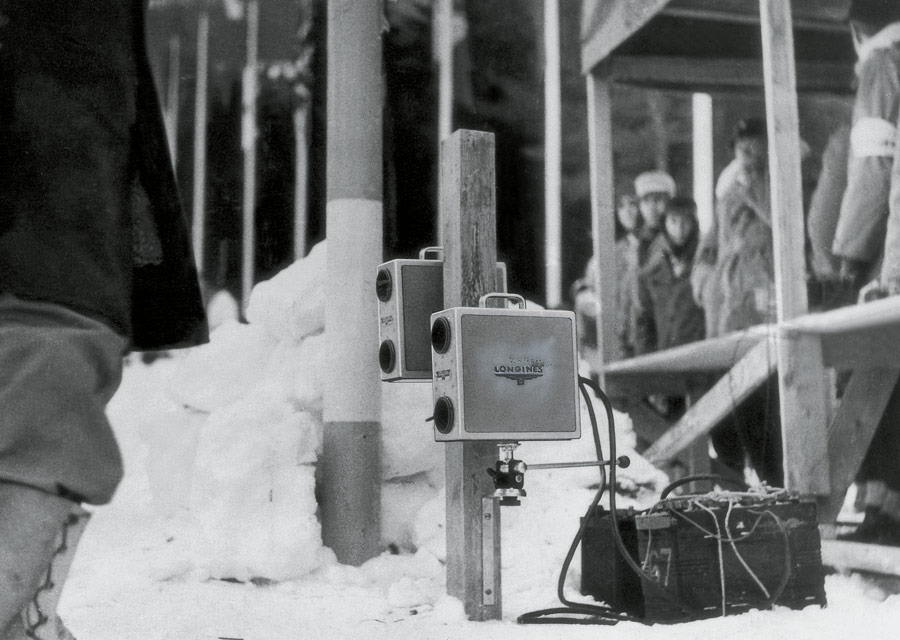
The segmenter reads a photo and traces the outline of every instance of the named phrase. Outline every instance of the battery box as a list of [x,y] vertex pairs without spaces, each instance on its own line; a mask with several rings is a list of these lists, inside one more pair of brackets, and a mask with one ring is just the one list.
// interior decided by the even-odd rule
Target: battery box
[[722,616],[731,615],[774,604],[798,610],[813,604],[824,606],[826,601],[816,503],[782,492],[772,494],[754,495],[726,493],[681,497],[662,501],[650,512],[635,517],[640,556],[645,569],[672,598],[667,598],[643,578],[643,593],[646,619],[654,621],[675,621]]
[[675,623],[724,615],[731,615],[775,605],[796,609],[826,604],[820,540],[815,503],[782,491],[758,495],[726,493],[686,496],[663,500],[649,511],[640,513],[618,511],[619,532],[628,551],[654,582],[635,574],[622,558],[613,539],[610,513],[602,511],[592,516],[582,541],[582,569],[581,592],[646,622]]
[[[610,513],[598,507],[589,518],[581,544],[581,594],[587,595],[617,611],[624,612],[641,620],[644,616],[644,604],[640,578],[626,563],[618,549],[612,531],[613,521]],[[617,510],[618,529],[624,545],[634,560],[638,562],[638,542],[634,510]]]

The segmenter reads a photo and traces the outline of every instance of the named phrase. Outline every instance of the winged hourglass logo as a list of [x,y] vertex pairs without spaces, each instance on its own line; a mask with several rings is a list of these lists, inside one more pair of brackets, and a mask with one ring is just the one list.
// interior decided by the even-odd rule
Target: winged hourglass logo
[[511,364],[499,365],[494,365],[494,375],[516,381],[517,385],[524,385],[526,381],[542,377],[543,375],[544,362],[540,360],[534,360],[528,359],[524,361],[528,364],[513,364],[513,358],[510,359]]

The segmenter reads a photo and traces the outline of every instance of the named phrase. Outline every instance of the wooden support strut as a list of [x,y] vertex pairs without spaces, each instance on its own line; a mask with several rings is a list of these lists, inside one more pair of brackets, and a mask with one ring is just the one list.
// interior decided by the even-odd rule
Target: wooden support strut
[[[440,196],[444,254],[444,307],[477,306],[479,297],[496,289],[495,142],[492,134],[460,129],[441,143]],[[446,491],[447,593],[463,601],[468,618],[475,620],[500,619],[502,612],[500,570],[500,514],[495,501],[491,499],[493,485],[486,471],[497,459],[496,442],[450,442],[446,444]]]
[[771,344],[767,341],[758,344],[713,386],[711,390],[690,407],[683,417],[643,454],[652,463],[658,465],[672,460],[698,438],[706,434],[739,404],[765,382],[775,369],[775,360],[770,350]]

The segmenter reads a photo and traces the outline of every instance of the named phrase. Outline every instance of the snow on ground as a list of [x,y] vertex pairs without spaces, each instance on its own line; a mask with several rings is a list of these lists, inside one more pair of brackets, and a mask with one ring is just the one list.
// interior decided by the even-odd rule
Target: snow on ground
[[[517,638],[613,638],[674,640],[757,637],[771,639],[897,638],[900,633],[900,596],[890,596],[857,577],[828,576],[826,584],[830,607],[793,611],[783,609],[671,626],[624,623],[614,627],[515,626],[515,617],[527,611],[557,605],[555,590],[559,567],[597,482],[596,468],[528,472],[523,506],[503,509],[503,622],[468,623],[459,602],[445,595],[443,512],[443,450],[424,421],[431,405],[430,384],[383,385],[383,543],[401,551],[382,555],[357,568],[340,565],[321,541],[314,491],[315,464],[321,436],[321,364],[325,359],[321,279],[325,247],[320,244],[305,260],[255,288],[247,325],[226,324],[215,330],[211,344],[146,365],[135,357],[126,368],[123,385],[108,409],[126,460],[126,476],[112,504],[97,510],[79,549],[62,602],[61,612],[79,640],[191,640],[195,639],[294,640],[303,638],[486,639],[514,633]],[[667,479],[633,451],[634,438],[627,416],[617,415],[617,444],[634,462],[619,485],[623,503],[646,507]],[[523,444],[517,454],[529,463],[590,459],[594,449],[584,415],[585,435],[579,442]],[[579,563],[577,554],[567,582],[567,597],[578,600]],[[596,402],[604,449],[609,451],[602,406]]]

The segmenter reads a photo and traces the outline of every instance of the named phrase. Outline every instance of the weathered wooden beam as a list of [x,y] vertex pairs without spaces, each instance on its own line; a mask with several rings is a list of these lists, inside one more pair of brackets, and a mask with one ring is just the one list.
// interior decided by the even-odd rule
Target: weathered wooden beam
[[610,86],[604,79],[593,74],[587,74],[587,94],[590,182],[593,254],[595,258],[594,289],[599,299],[599,306],[597,314],[597,358],[593,370],[600,372],[601,378],[603,364],[619,357],[618,348],[615,306],[616,275],[615,252],[615,185],[613,171],[612,108]]
[[828,429],[828,447],[831,471],[830,475],[831,495],[819,503],[819,521],[826,523],[833,522],[841,509],[848,486],[852,483],[864,458],[890,398],[900,377],[900,370],[896,367],[860,370],[853,373],[834,418]]
[[659,464],[672,460],[698,438],[705,435],[738,405],[766,381],[775,369],[775,359],[768,343],[764,342],[754,347],[700,399],[690,407],[683,417],[645,452],[644,456],[654,464]]
[[[806,314],[808,309],[804,256],[804,233],[801,162],[793,35],[790,3],[779,0],[760,0],[760,8],[768,135],[772,223],[775,254],[775,296],[779,323]],[[789,340],[779,340],[776,347],[777,358],[786,487],[804,494],[826,495],[830,492],[826,431],[827,421],[826,390],[821,341],[817,336],[805,335]]]
[[900,325],[863,330],[859,330],[838,334],[825,334],[821,336],[823,352],[823,359],[825,366],[845,370],[859,370],[879,368],[892,368],[900,362]]
[[597,0],[593,2],[585,2],[583,7],[582,44],[581,53],[583,73],[588,74],[596,64],[604,59],[617,47],[648,22],[667,5],[670,0],[633,0],[621,1]]
[[[440,176],[439,185],[443,231],[444,263],[444,307],[477,306],[480,296],[495,290],[496,276],[495,144],[492,134],[460,129],[441,143]],[[502,610],[501,596],[500,511],[494,508],[489,519],[483,509],[483,498],[491,496],[494,488],[486,470],[497,460],[496,442],[450,442],[445,445],[447,568],[447,593],[463,601],[468,618],[475,620],[500,619]]]
[[725,371],[733,366],[756,345],[765,340],[773,341],[771,346],[774,351],[774,332],[766,326],[759,326],[744,331],[732,333],[725,336],[699,341],[624,360],[602,364],[602,370],[606,375],[615,376],[633,374],[667,374],[693,372],[708,372]]
[[874,301],[859,305],[853,305],[819,313],[800,316],[785,320],[782,324],[782,329],[788,331],[822,334],[834,334],[857,330],[877,328],[892,325],[900,325],[900,297],[890,297],[880,300]]
[[[613,56],[598,67],[614,82],[633,85],[676,89],[687,91],[760,90],[764,85],[764,76],[761,61],[756,59],[663,57],[659,56]],[[799,62],[797,66],[797,91],[813,93],[818,92],[844,94],[849,92],[853,78],[853,67],[846,64],[823,62]]]
[[649,395],[659,393],[674,395],[683,395],[687,393],[688,385],[687,374],[659,373],[635,373],[615,374],[605,373],[605,384],[604,388],[608,396],[612,398],[645,398]]
[[[759,24],[760,18],[758,7],[743,0],[673,0],[663,11],[664,15],[690,19]],[[830,31],[846,30],[846,0],[792,0],[794,27]]]

